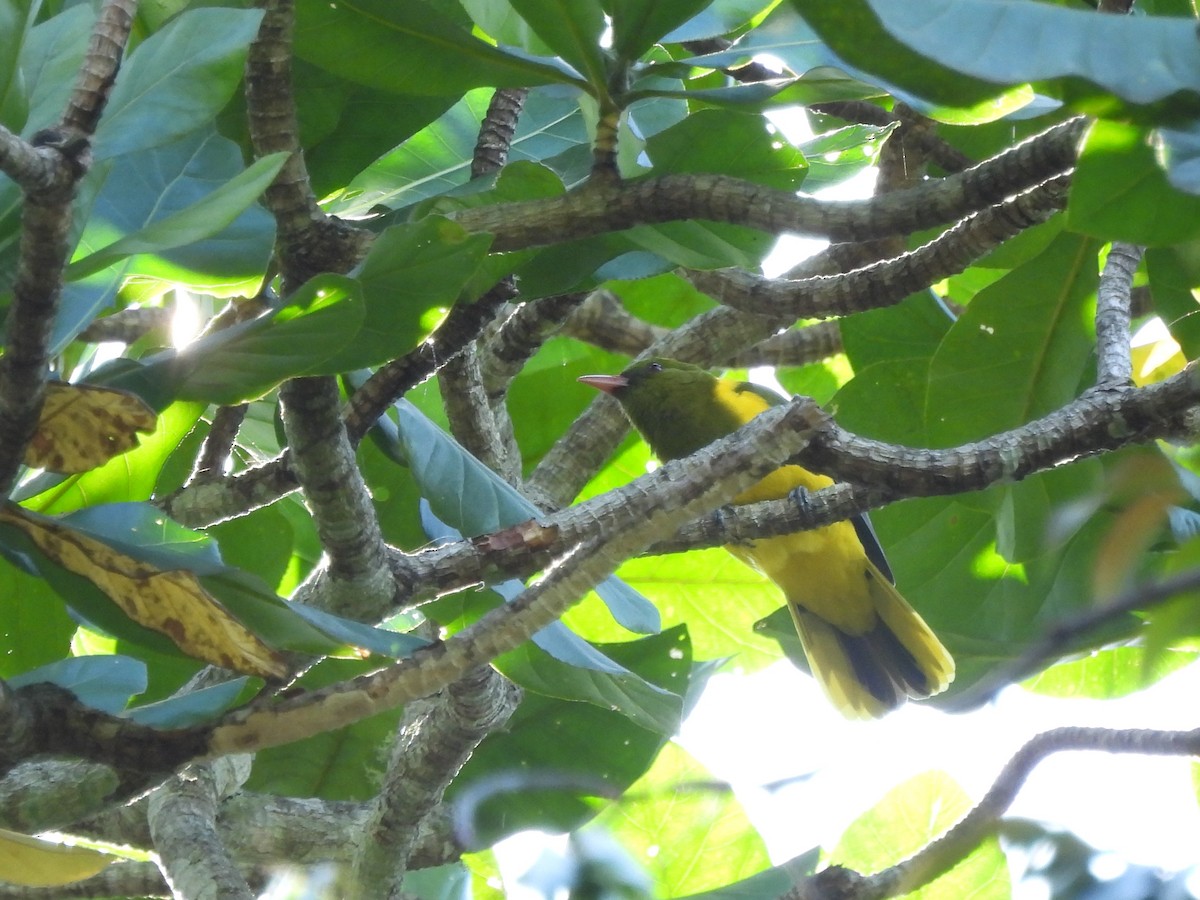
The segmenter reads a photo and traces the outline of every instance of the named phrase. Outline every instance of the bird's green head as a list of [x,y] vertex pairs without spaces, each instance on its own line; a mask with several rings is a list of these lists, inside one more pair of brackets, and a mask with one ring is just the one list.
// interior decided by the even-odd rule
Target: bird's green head
[[635,363],[617,376],[601,375],[582,376],[579,380],[611,395],[619,401],[627,416],[658,457],[667,460],[685,456],[734,431],[742,423],[718,398],[718,379],[700,367],[665,358],[655,358]]

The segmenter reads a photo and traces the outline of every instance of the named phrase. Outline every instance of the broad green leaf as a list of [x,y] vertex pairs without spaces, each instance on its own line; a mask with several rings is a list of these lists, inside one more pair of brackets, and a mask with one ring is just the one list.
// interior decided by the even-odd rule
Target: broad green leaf
[[[485,115],[493,92],[485,88],[468,92],[440,118],[363,170],[329,206],[330,211],[344,215],[367,211],[380,204],[397,210],[430,198],[446,194],[469,182],[470,164],[480,122]],[[521,161],[542,162],[559,171],[551,162],[563,154],[579,149],[585,158],[584,173],[591,162],[590,140],[576,91],[558,85],[532,90],[523,109],[510,147],[509,164]]]
[[629,61],[639,58],[656,42],[694,17],[710,6],[712,0],[604,0],[604,7],[612,18],[612,48],[620,60]]
[[314,0],[301,0],[296,7],[295,51],[302,58],[351,81],[382,90],[406,94],[460,95],[473,87],[523,87],[556,82],[578,82],[578,75],[548,59],[538,59],[497,48],[471,35],[470,24],[418,0],[398,5],[381,0],[360,0],[332,5]]
[[[374,715],[345,728],[322,733],[285,745],[256,752],[252,774],[246,784],[247,790],[293,797],[317,797],[329,800],[368,800],[374,796],[383,770],[379,748],[391,745],[403,709],[393,709]],[[325,659],[298,678],[297,685],[303,690],[316,690],[379,669],[378,660]]]
[[8,678],[33,668],[52,663],[69,654],[71,641],[77,626],[51,586],[44,580],[7,558],[14,550],[27,554],[27,548],[13,546],[5,533],[0,536],[0,593],[0,677]]
[[[458,98],[450,96],[415,96],[380,90],[352,82],[298,58],[292,60],[293,92],[306,166],[317,198],[322,199],[341,191],[362,170],[443,115]],[[216,124],[221,134],[234,139],[242,148],[250,148],[250,140],[244,98],[239,92],[224,109]]]
[[[1023,687],[1035,693],[1058,697],[1102,699],[1122,697],[1143,689],[1149,684],[1194,662],[1198,655],[1193,651],[1169,651],[1158,655],[1152,672],[1147,670],[1147,648],[1133,646],[1119,646],[1105,648],[1079,659],[1061,662],[1023,683]],[[1194,606],[1194,598],[1188,598],[1188,605]]]
[[510,0],[512,6],[525,20],[533,31],[556,53],[583,75],[597,94],[608,90],[608,66],[601,46],[601,38],[605,29],[605,16],[599,0]]
[[184,399],[200,399],[221,404],[234,404],[257,398],[290,376],[301,374],[335,374],[342,369],[325,365],[325,360],[333,360],[360,332],[367,315],[360,285],[348,277],[327,274],[312,278],[294,294],[289,305],[263,317],[216,332],[189,345],[183,352],[151,361],[151,366],[177,386],[177,395]]
[[606,828],[652,877],[657,889],[665,896],[679,897],[717,888],[749,877],[770,867],[765,845],[728,785],[720,783],[679,745],[671,742],[662,749],[650,771],[631,787],[629,795],[603,812],[592,827]]
[[29,115],[23,134],[30,135],[38,129],[48,127],[60,120],[64,106],[74,86],[74,82],[86,50],[95,15],[90,7],[80,5],[71,7],[32,27],[22,47],[21,68],[25,78],[29,99]]
[[123,65],[96,133],[94,154],[97,161],[169,143],[213,120],[242,81],[247,48],[257,33],[262,11],[224,8],[199,8],[186,11],[158,32],[145,40]]
[[1163,128],[1158,131],[1160,161],[1165,168],[1168,182],[1175,188],[1194,196],[1200,193],[1200,131],[1194,121],[1189,128]]
[[21,51],[34,17],[26,13],[16,0],[3,0],[0,4],[0,123],[12,133],[20,133],[29,110],[29,98],[24,74],[20,65]]
[[[399,426],[398,436],[404,459],[435,516],[468,537],[484,534],[537,517],[542,513],[506,482],[464,450],[448,435],[427,419],[411,402],[402,399],[395,404]],[[645,633],[657,631],[659,627],[658,611],[644,598],[607,579],[597,588],[617,621],[630,630]]]
[[888,35],[922,56],[973,78],[996,83],[1014,84],[1074,76],[1083,78],[1134,103],[1151,103],[1185,90],[1200,94],[1200,76],[1195,67],[1195,19],[1106,15],[1047,4],[1024,5],[995,0],[933,0],[916,5],[902,0],[867,0]]
[[287,153],[275,153],[259,159],[246,169],[199,200],[173,213],[159,218],[135,232],[124,236],[103,248],[78,259],[69,266],[66,275],[70,279],[86,277],[128,256],[141,253],[158,254],[163,251],[197,243],[216,234],[229,226],[252,205],[273,180],[287,158]]
[[[670,273],[652,278],[626,282],[617,282],[608,286],[617,296],[628,311],[639,318],[653,324],[673,328],[681,325],[693,317],[714,308],[714,302],[677,273]],[[610,357],[611,361],[597,358],[596,364],[617,366],[611,370],[605,368],[596,368],[579,374],[617,373],[628,361]],[[594,392],[581,395],[593,399]]]
[[[932,102],[951,107],[971,107],[988,102],[1004,91],[1000,86],[958,74],[939,62],[938,54],[926,55],[913,51],[888,33],[868,0],[847,0],[834,4],[818,0],[792,0],[792,4],[813,31],[806,35],[778,12],[767,22],[779,22],[784,29],[777,32],[785,46],[779,48],[788,54],[782,56],[795,71],[802,72],[818,65],[841,67],[847,64],[911,91]],[[772,37],[771,33],[761,28],[752,32],[755,40]]]
[[[780,590],[767,579],[736,560],[723,550],[715,549],[661,557],[642,557],[627,561],[618,570],[619,577],[642,595],[649,598],[661,612],[665,628],[686,622],[697,660],[729,659],[730,666],[742,671],[753,671],[778,659],[778,650],[755,632],[754,623],[784,603]],[[576,617],[569,613],[564,620],[574,625]]]
[[[691,86],[687,89],[648,86],[638,83],[630,94],[637,100],[650,97],[683,98],[747,113],[764,109],[874,98],[884,94],[880,88],[829,66],[818,66],[795,78],[780,78],[756,82],[739,83],[709,88]],[[703,64],[705,58],[700,58],[696,63]]]
[[663,37],[664,42],[682,43],[731,34],[747,24],[758,21],[777,4],[780,0],[711,0],[703,10]]
[[[864,874],[875,872],[894,864],[923,847],[946,830],[971,808],[972,802],[964,791],[945,773],[935,771],[916,776],[888,793],[876,806],[853,822],[830,855],[834,863]],[[986,839],[959,864],[928,885],[905,895],[920,900],[953,897],[969,897],[981,900],[1008,900],[1012,893],[1007,864],[997,838],[993,836]]]
[[[127,238],[140,243],[146,235],[160,245],[129,248],[141,255],[123,260],[121,254],[84,264],[66,285],[51,339],[52,352],[59,353],[106,307],[113,304],[127,279],[153,280],[194,287],[212,295],[231,296],[256,293],[274,245],[273,219],[253,202],[256,190],[264,187],[269,166],[245,171],[239,149],[207,125],[168,143],[125,155],[96,170],[98,192],[76,251],[77,256]],[[188,234],[176,231],[178,225],[190,230]]]
[[81,702],[114,716],[124,710],[132,697],[145,691],[147,684],[146,666],[140,661],[122,655],[67,658],[9,678],[8,683],[13,687],[48,682],[70,690]]
[[430,216],[408,225],[400,225],[387,229],[374,242],[364,261],[355,271],[364,304],[364,319],[351,341],[344,344],[339,352],[327,354],[310,372],[337,373],[376,365],[403,355],[424,341],[445,317],[449,309],[466,289],[485,259],[492,238],[485,234],[467,234],[461,227],[445,219]]
[[[664,742],[663,737],[634,724],[620,714],[588,703],[568,702],[531,693],[526,695],[504,731],[491,734],[477,749],[446,794],[455,803],[472,784],[489,785],[489,779],[513,778],[526,781],[514,790],[497,792],[477,808],[473,823],[485,843],[530,827],[569,832],[595,815],[597,805],[584,799],[597,781],[611,791],[623,791],[647,770]],[[661,637],[605,646],[606,654],[644,679],[666,688],[678,681],[681,661],[661,652]],[[569,786],[555,790],[538,789],[543,776],[565,782]]]
[[[781,189],[796,190],[806,175],[806,164],[803,154],[770,133],[762,116],[735,113],[723,110],[699,110],[676,125],[647,140],[646,149],[656,172],[717,172],[746,179]],[[720,141],[711,140],[719,133]]]
[[1156,310],[1189,359],[1196,359],[1200,354],[1200,307],[1192,288],[1200,284],[1200,274],[1197,270],[1196,243],[1192,243],[1174,248],[1149,248],[1145,256],[1145,263]]
[[1145,245],[1170,245],[1193,239],[1200,235],[1200,198],[1173,188],[1156,158],[1152,135],[1138,126],[1098,120],[1090,128],[1072,183],[1067,213],[1069,228],[1107,240],[1123,240]]
[[189,692],[153,703],[135,707],[127,711],[128,718],[142,725],[163,729],[184,728],[210,721],[233,706],[239,699],[250,680],[244,676]]
[[948,333],[931,361],[928,396],[924,413],[931,446],[951,446],[1022,425],[1061,406],[1076,396],[1093,351],[1092,314],[1097,277],[1097,244],[1079,236],[1064,234],[1040,255],[979,293]]

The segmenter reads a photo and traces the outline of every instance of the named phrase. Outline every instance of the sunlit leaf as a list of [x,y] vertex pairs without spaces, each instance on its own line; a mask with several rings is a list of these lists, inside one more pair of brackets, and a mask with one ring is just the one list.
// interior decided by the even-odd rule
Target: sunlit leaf
[[5,829],[0,829],[0,879],[11,884],[32,887],[62,885],[83,880],[99,873],[114,861],[114,857],[91,849],[40,840]]
[[650,771],[631,787],[630,795],[604,812],[594,825],[608,829],[652,876],[653,882],[664,895],[679,897],[721,887],[749,877],[769,867],[770,863],[764,843],[728,784],[719,783],[703,766],[675,742],[666,744]]
[[[973,805],[963,789],[944,772],[927,772],[913,778],[889,792],[877,805],[852,823],[830,855],[833,862],[861,873],[873,873],[894,864],[927,844],[954,824]],[[956,896],[993,900],[1008,900],[1012,893],[1007,864],[997,838],[993,836],[986,839],[959,863],[930,884],[905,895],[923,900]]]

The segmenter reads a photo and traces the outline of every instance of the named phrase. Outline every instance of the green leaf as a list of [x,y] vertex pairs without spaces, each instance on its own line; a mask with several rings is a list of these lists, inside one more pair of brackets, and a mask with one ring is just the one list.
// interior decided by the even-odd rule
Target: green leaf
[[[456,801],[466,789],[493,786],[492,797],[478,807],[473,823],[482,841],[489,844],[502,836],[533,827],[569,832],[596,814],[596,805],[583,799],[597,781],[612,791],[622,792],[648,769],[664,740],[661,735],[637,726],[620,714],[588,703],[569,702],[529,692],[503,731],[492,734],[480,745],[447,792],[447,800]],[[663,635],[652,638],[605,646],[605,654],[646,680],[665,688],[677,683],[681,673],[680,660],[663,651]],[[539,789],[539,778],[565,779],[572,786],[556,790]],[[525,781],[518,789],[504,792],[499,779]]]
[[127,711],[128,718],[142,725],[162,729],[176,729],[189,727],[211,721],[235,705],[241,697],[244,689],[252,680],[244,676],[153,703],[132,708]]
[[[1195,651],[1173,650],[1158,654],[1152,671],[1147,671],[1147,648],[1138,646],[1120,646],[1106,648],[1082,658],[1059,663],[1023,683],[1023,687],[1032,692],[1056,697],[1102,699],[1122,697],[1144,689],[1151,683],[1194,662],[1198,656]],[[1187,598],[1186,605],[1194,608],[1195,597]]]
[[[424,498],[437,518],[469,537],[487,533],[541,516],[541,512],[506,482],[468,453],[449,436],[426,418],[410,401],[402,399],[394,405],[397,413],[400,450]],[[637,593],[624,590],[607,578],[597,589],[618,621],[630,630],[644,633],[658,631],[659,621],[657,609]]]
[[661,896],[679,897],[717,888],[759,873],[771,866],[765,846],[729,785],[714,782],[713,776],[676,742],[665,745],[649,772],[633,785],[628,796],[604,811],[590,827],[606,828],[649,874]]
[[[369,166],[348,185],[342,195],[330,204],[329,210],[340,215],[361,214],[381,204],[398,210],[430,198],[446,195],[469,183],[470,165],[481,119],[485,116],[493,91],[481,88],[468,93],[436,121]],[[543,162],[555,170],[553,160],[581,149],[585,158],[584,174],[591,162],[590,141],[576,90],[556,86],[530,91],[510,147],[510,164],[522,161]]]
[[158,32],[145,40],[124,63],[96,133],[94,154],[97,161],[169,143],[212,121],[241,83],[248,45],[256,37],[262,11],[221,8],[199,8],[185,11]]
[[[257,752],[251,775],[246,784],[248,790],[294,797],[317,797],[329,800],[367,800],[375,796],[382,767],[379,748],[388,746],[394,738],[403,709],[392,709],[369,717],[350,726]],[[317,690],[378,669],[379,663],[373,660],[324,659],[297,680],[298,687],[305,690]]]
[[52,683],[71,691],[81,702],[112,715],[122,712],[132,697],[146,690],[147,682],[146,666],[140,661],[124,656],[89,656],[74,658],[69,657],[9,678],[8,683],[14,688],[42,682]]
[[931,362],[925,413],[930,446],[952,446],[1022,425],[1075,398],[1092,357],[1094,336],[1091,318],[1097,281],[1097,244],[1075,235],[1063,234],[1046,251],[980,292],[947,334]]
[[608,66],[600,42],[606,26],[604,12],[598,0],[510,0],[511,5],[525,20],[533,31],[556,53],[583,75],[597,95],[606,92],[608,87]]
[[[861,873],[871,873],[884,869],[923,847],[950,827],[973,805],[965,792],[945,773],[935,771],[916,776],[888,793],[876,806],[853,822],[830,855],[833,863]],[[1011,884],[1006,861],[997,837],[991,835],[957,865],[928,885],[906,895],[921,900],[950,897],[1007,900],[1011,895]]]
[[1140,127],[1101,120],[1092,123],[1072,183],[1067,213],[1069,227],[1076,231],[1107,240],[1120,240],[1149,245],[1165,245],[1179,243],[1200,236],[1200,198],[1172,188],[1156,158],[1150,135]]
[[12,133],[19,133],[24,125],[29,109],[29,97],[23,72],[20,65],[21,52],[33,21],[33,11],[26,12],[16,0],[1,0],[0,5],[0,123]]
[[790,190],[798,189],[805,176],[807,167],[803,154],[771,134],[762,116],[736,113],[725,110],[699,110],[676,125],[648,139],[646,149],[656,172],[688,173],[715,172],[744,178],[776,188]]
[[36,574],[28,571],[27,564],[17,563],[8,558],[14,550],[28,557],[28,546],[17,547],[9,542],[9,534],[0,534],[0,550],[5,558],[0,558],[0,677],[9,678],[21,672],[56,661],[69,654],[72,636],[78,624],[69,615],[52,587]]
[[815,848],[783,864],[763,871],[747,879],[713,890],[691,895],[685,900],[773,900],[794,889],[797,882],[800,878],[814,873],[820,860],[820,847]]
[[99,271],[117,261],[134,254],[146,253],[157,254],[163,251],[199,242],[216,234],[229,226],[253,204],[274,179],[288,157],[287,153],[277,153],[260,158],[247,169],[213,190],[201,199],[177,211],[155,219],[149,224],[113,242],[102,249],[75,260],[68,268],[66,275],[68,279],[82,278]]
[[711,0],[704,9],[665,36],[664,41],[680,43],[705,39],[730,34],[753,20],[763,12],[777,4],[777,0]]
[[[1184,90],[1200,94],[1200,74],[1195,65],[1196,37],[1195,20],[1137,16],[1115,16],[1047,4],[1017,5],[999,0],[932,0],[915,5],[904,0],[867,0],[889,35],[917,53],[966,75],[989,82],[1012,84],[1068,77],[1080,77],[1136,104],[1152,103]],[[860,35],[863,47],[878,50]]]
[[[715,549],[661,557],[635,558],[624,563],[617,571],[621,579],[662,609],[666,628],[686,622],[698,659],[730,658],[739,669],[752,671],[779,659],[778,651],[754,630],[755,623],[784,602],[779,589],[767,579],[736,560],[723,550]],[[565,621],[573,624],[574,618],[569,614]]]
[[361,330],[367,314],[359,283],[344,276],[324,274],[311,279],[292,296],[288,305],[269,315],[219,331],[193,343],[178,354],[151,360],[150,367],[177,386],[178,396],[185,399],[200,399],[220,404],[236,404],[261,396],[286,378],[300,374],[335,374],[342,369],[323,365],[326,360],[334,360]]
[[612,18],[612,41],[613,49],[619,59],[626,61],[635,60],[643,55],[654,43],[693,18],[711,4],[712,0],[605,0],[604,5]]
[[301,0],[296,9],[295,49],[299,57],[351,81],[382,90],[406,94],[460,95],[475,87],[523,87],[558,82],[578,82],[578,75],[548,59],[536,59],[496,48],[473,36],[468,22],[455,19],[420,0],[397,4],[381,0],[357,0],[330,5],[319,0]]
[[[641,640],[646,653],[659,652],[682,663],[673,676],[678,682],[668,688],[655,686],[609,659],[603,648],[594,648],[595,656],[605,664],[602,671],[596,664],[586,667],[557,659],[533,643],[528,643],[494,660],[498,670],[525,689],[561,699],[588,702],[604,709],[617,711],[641,727],[668,737],[678,730],[682,716],[682,697],[687,691],[687,672],[691,659],[691,646],[685,629],[681,626]],[[592,646],[580,641],[585,648]]]
[[24,133],[31,134],[38,129],[48,127],[58,122],[72,90],[87,47],[95,16],[90,7],[81,5],[71,7],[33,27],[23,45],[21,63],[29,98],[29,114]]
[[376,365],[403,355],[424,341],[436,328],[476,274],[486,257],[492,238],[485,234],[469,234],[453,222],[432,215],[409,225],[396,225],[384,231],[373,243],[365,259],[355,271],[364,304],[364,319],[350,342],[344,343],[340,352],[327,354],[309,373],[337,373]]
[[1200,284],[1200,273],[1197,269],[1196,243],[1174,248],[1152,248],[1147,251],[1145,261],[1151,291],[1156,309],[1189,359],[1200,358],[1200,305],[1192,292],[1193,285]]

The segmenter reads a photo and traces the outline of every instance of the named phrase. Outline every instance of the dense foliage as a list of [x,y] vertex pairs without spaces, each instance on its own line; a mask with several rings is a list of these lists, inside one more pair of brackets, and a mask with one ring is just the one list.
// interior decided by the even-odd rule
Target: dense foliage
[[[214,883],[220,897],[249,896],[277,866],[337,863],[343,896],[500,896],[493,844],[525,828],[573,832],[574,867],[540,883],[590,896],[820,896],[829,848],[775,869],[745,813],[672,738],[714,671],[753,673],[784,655],[803,660],[775,587],[719,550],[720,544],[827,523],[869,509],[903,591],[956,657],[958,678],[929,706],[961,713],[1016,681],[1053,696],[1121,697],[1192,661],[1200,494],[1195,445],[1200,269],[1200,52],[1189,2],[1159,0],[1133,12],[1030,0],[411,0],[224,5],[0,1],[0,298],[7,315],[0,378],[0,478],[13,501],[0,512],[0,827],[0,897],[54,896],[34,886],[93,874],[74,895],[182,896]],[[737,373],[768,365],[786,390],[814,398],[833,418],[796,403],[731,445],[645,477],[651,460],[612,402],[574,379],[619,370],[644,351]],[[890,896],[944,875],[925,896],[1009,896],[993,808],[920,866],[887,870],[971,808],[965,793],[938,772],[899,787],[847,832],[832,860],[878,880],[844,879],[839,896]],[[792,455],[846,483],[818,494],[707,516],[736,493],[747,465],[773,466]],[[132,860],[67,853],[20,840],[50,830],[134,849]],[[1045,744],[1146,750],[1114,731]],[[868,200],[814,199],[818,191],[875,176]],[[802,260],[776,240],[794,234],[833,242]],[[1184,738],[1155,752],[1197,752]]]

